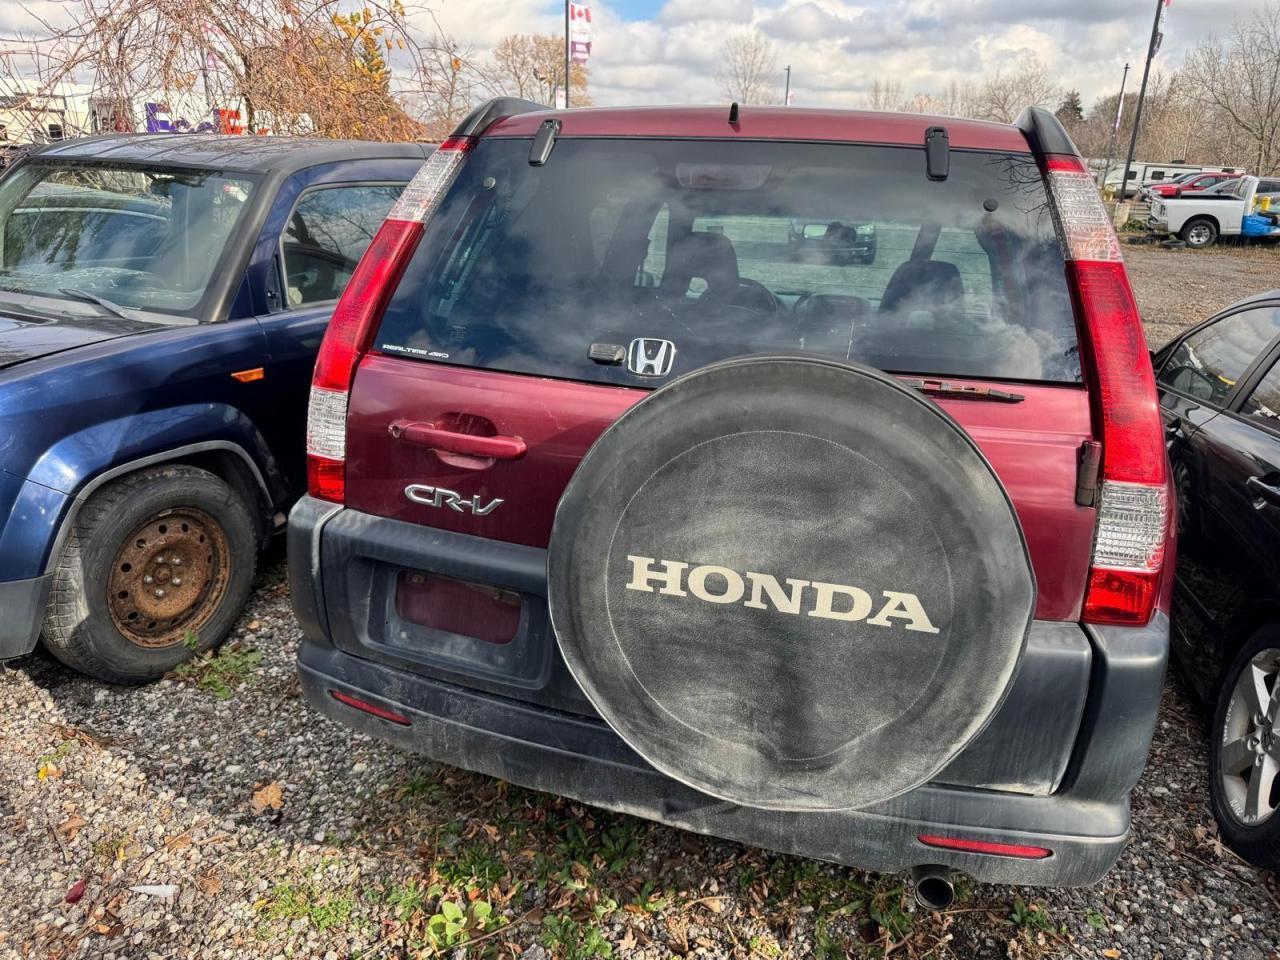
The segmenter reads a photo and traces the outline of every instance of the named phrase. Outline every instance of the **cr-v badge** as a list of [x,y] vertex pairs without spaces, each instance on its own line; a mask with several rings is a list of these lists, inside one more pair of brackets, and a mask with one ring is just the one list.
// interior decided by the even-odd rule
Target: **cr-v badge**
[[482,505],[481,498],[478,494],[464,500],[461,495],[454,491],[425,484],[413,484],[406,487],[404,491],[406,498],[413,502],[432,507],[447,507],[459,513],[469,512],[477,516],[486,516],[504,502],[500,497]]
[[640,376],[661,377],[665,376],[670,372],[677,349],[672,341],[648,338],[637,338],[632,340],[629,347],[627,364],[630,371]]

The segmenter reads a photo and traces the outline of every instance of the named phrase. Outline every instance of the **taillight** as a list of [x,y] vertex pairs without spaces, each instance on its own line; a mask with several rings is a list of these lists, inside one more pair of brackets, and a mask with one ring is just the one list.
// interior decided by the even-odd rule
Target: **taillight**
[[1096,187],[1077,156],[1051,156],[1045,159],[1054,211],[1081,333],[1082,354],[1094,399],[1095,431],[1102,443],[1101,481],[1097,501],[1097,524],[1083,612],[1085,622],[1138,625],[1147,624],[1156,606],[1164,558],[1169,516],[1166,452],[1153,372],[1137,306],[1122,262],[1119,243]]
[[306,435],[308,490],[311,496],[339,503],[345,502],[345,458],[346,418],[349,392],[358,362],[370,348],[373,335],[431,217],[458,175],[466,154],[475,146],[475,139],[462,137],[445,140],[407,185],[360,261],[338,303],[320,347],[312,378]]

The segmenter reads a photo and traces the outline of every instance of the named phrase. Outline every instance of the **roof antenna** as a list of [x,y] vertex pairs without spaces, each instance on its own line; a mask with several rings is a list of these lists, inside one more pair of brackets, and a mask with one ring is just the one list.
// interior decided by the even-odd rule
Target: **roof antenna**
[[737,102],[732,102],[730,107],[728,121],[731,124],[736,124],[739,120],[739,106]]

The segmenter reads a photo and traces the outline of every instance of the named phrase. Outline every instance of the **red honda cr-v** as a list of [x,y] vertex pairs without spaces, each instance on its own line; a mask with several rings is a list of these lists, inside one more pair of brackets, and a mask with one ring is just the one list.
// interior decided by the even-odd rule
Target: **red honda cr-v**
[[476,110],[423,166],[360,263],[328,329],[314,374],[308,434],[310,492],[290,517],[290,581],[304,635],[299,668],[308,700],[325,714],[438,760],[692,830],[877,870],[921,869],[926,902],[947,902],[951,867],[989,881],[1074,885],[1096,881],[1121,852],[1129,827],[1128,801],[1152,735],[1166,658],[1172,527],[1165,450],[1147,349],[1116,239],[1085,165],[1053,116],[1030,109],[1016,125],[841,111],[731,107],[547,111],[501,99]]

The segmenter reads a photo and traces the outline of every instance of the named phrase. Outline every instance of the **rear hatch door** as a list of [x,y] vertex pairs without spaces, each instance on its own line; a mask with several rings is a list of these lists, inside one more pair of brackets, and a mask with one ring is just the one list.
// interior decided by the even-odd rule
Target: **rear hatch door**
[[[1069,293],[1040,169],[1031,155],[952,151],[949,179],[930,182],[920,148],[838,144],[561,138],[546,166],[530,166],[528,139],[482,138],[427,231],[355,376],[347,419],[347,513],[392,518],[425,530],[416,551],[466,560],[418,570],[391,547],[359,564],[347,588],[373,597],[371,608],[349,605],[350,623],[334,622],[335,640],[351,652],[549,705],[591,711],[562,670],[545,613],[544,587],[527,573],[542,564],[558,501],[579,460],[604,429],[648,391],[706,363],[744,354],[816,352],[944,385],[930,394],[974,436],[1011,496],[1027,538],[1038,584],[1037,620],[1071,621],[1080,615],[1095,513],[1075,503],[1078,458],[1092,431]],[[956,385],[993,389],[998,398],[959,395]]]

